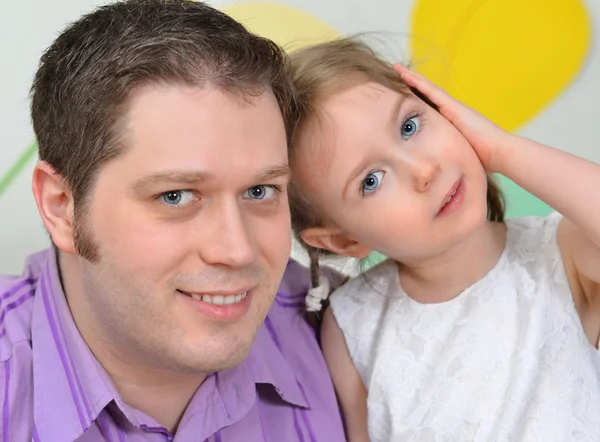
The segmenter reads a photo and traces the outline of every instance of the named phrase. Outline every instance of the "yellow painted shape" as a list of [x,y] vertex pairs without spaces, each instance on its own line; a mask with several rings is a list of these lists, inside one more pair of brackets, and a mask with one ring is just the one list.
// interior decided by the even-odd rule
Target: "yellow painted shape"
[[323,21],[307,12],[287,5],[265,2],[237,2],[222,9],[226,13],[242,23],[249,29],[259,35],[272,39],[289,51],[301,48],[301,47],[339,38],[340,34]]
[[411,19],[411,51],[415,69],[446,89],[451,94],[481,112],[507,130],[514,131],[532,119],[568,87],[582,69],[590,49],[592,29],[589,16],[582,0],[416,0]]

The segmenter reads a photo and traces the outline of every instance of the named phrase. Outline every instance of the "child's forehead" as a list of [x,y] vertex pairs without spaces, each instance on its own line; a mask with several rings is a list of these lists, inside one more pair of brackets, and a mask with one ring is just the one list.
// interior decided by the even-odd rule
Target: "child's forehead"
[[406,99],[415,96],[410,92],[401,92],[394,90],[375,82],[365,82],[348,88],[330,96],[321,103],[320,113],[328,114],[334,122],[342,117],[354,116],[355,118],[363,114],[373,117],[380,114],[387,114],[397,107],[398,103]]
[[319,130],[322,136],[339,138],[340,134],[351,136],[356,133],[362,134],[366,130],[372,130],[376,127],[380,128],[390,122],[395,122],[404,103],[408,99],[412,98],[411,94],[402,93],[389,89],[377,83],[365,83],[344,91],[323,102],[321,107],[317,109],[315,121],[318,124],[312,124],[311,131]]
[[346,101],[369,100],[376,100],[376,101],[384,99],[388,97],[397,97],[401,95],[407,95],[391,89],[379,83],[372,81],[365,81],[350,86],[338,91],[330,96],[328,101],[333,103]]
[[347,142],[354,142],[365,137],[365,131],[374,129],[368,122],[374,119],[378,120],[392,118],[397,111],[401,102],[408,97],[414,96],[409,92],[399,92],[373,81],[363,81],[340,90],[320,99],[314,109],[314,113],[304,124],[298,134],[295,164],[301,169],[303,173],[318,174],[329,170],[333,159]]
[[[297,139],[297,155],[296,159],[304,166],[312,164],[311,168],[316,172],[321,172],[328,169],[333,154],[336,130],[334,120],[331,114],[326,107],[322,107],[314,114],[310,120],[306,122]],[[309,157],[311,161],[306,161]]]

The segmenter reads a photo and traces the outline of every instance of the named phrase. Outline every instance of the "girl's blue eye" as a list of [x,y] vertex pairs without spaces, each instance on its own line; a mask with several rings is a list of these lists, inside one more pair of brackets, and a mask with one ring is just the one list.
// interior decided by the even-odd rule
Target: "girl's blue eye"
[[401,129],[401,133],[402,137],[406,140],[412,136],[417,133],[420,127],[420,118],[417,116],[410,118],[403,123]]
[[372,193],[378,189],[382,180],[384,173],[383,171],[375,171],[377,172],[372,172],[367,175],[363,181],[361,189],[363,194],[367,194]]

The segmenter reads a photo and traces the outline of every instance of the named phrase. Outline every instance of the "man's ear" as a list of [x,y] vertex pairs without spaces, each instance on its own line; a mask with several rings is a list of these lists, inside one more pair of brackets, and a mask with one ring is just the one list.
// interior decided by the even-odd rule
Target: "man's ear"
[[304,230],[301,234],[301,237],[304,242],[316,248],[328,250],[339,255],[361,259],[367,257],[371,250],[371,248],[350,238],[337,230],[329,227],[315,227]]
[[42,220],[51,237],[53,242],[59,250],[69,253],[76,253],[74,244],[73,223],[72,225],[74,207],[72,193],[70,189],[64,181],[63,177],[59,174],[47,162],[41,161],[36,164],[33,172],[32,187],[34,197]]

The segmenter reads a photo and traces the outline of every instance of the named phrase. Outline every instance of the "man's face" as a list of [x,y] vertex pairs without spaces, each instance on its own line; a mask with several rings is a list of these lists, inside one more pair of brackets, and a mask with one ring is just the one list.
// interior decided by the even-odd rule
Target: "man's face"
[[252,97],[225,92],[215,87],[152,86],[138,91],[128,111],[123,141],[125,153],[102,168],[89,199],[89,208],[82,222],[83,236],[79,239],[96,244],[99,259],[93,262],[82,260],[86,302],[96,324],[120,350],[156,367],[184,372],[213,372],[237,365],[246,355],[269,309],[284,271],[290,252],[290,220],[287,196],[288,170],[286,136],[279,108],[271,91]]

